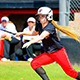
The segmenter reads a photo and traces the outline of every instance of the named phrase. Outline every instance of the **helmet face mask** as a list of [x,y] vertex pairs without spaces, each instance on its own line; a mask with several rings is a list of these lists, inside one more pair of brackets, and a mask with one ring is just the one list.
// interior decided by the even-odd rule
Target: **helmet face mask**
[[37,15],[41,14],[42,15],[46,15],[47,20],[50,21],[53,19],[53,11],[48,7],[42,7],[38,9]]

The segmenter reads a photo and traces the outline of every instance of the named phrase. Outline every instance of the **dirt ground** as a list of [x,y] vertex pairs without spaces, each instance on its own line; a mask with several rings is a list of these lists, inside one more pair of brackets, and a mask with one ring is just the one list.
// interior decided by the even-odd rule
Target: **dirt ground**
[[30,65],[30,62],[26,61],[0,61],[0,65],[4,65],[2,64],[7,65]]

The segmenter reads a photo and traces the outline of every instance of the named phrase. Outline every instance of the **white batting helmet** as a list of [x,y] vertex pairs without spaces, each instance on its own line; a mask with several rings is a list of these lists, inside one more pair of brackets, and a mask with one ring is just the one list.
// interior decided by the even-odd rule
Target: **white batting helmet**
[[47,18],[50,22],[53,18],[53,11],[48,7],[40,7],[38,10],[37,15],[41,14],[46,15],[47,15]]

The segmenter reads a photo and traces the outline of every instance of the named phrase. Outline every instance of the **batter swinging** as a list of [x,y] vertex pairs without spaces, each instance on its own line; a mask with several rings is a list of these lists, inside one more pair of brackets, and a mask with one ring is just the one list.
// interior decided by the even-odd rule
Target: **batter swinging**
[[36,35],[37,33],[38,32],[39,32],[39,36],[36,38],[28,42],[23,45],[23,49],[24,47],[28,47],[32,44],[38,42],[42,40],[45,52],[37,57],[33,59],[32,63],[31,61],[31,66],[38,74],[43,80],[49,80],[49,79],[45,71],[41,66],[44,65],[46,65],[54,62],[55,61],[61,66],[65,73],[71,77],[76,79],[79,80],[80,80],[80,73],[72,68],[72,66],[68,58],[68,56],[64,47],[59,41],[57,37],[55,27],[51,22],[53,19],[53,14],[52,10],[48,7],[42,7],[38,9],[38,14],[37,12],[38,20],[39,20],[41,24],[37,24],[38,26],[36,27],[36,31],[23,33],[24,32],[20,32],[16,34],[16,36],[25,35]]

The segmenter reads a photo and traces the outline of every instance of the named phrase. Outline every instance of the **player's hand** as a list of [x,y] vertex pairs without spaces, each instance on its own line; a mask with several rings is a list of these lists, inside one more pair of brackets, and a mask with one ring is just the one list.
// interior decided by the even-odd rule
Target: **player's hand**
[[16,32],[16,37],[20,37],[21,33],[22,32],[18,32],[17,34]]
[[26,43],[21,47],[24,48],[26,47],[27,49],[31,44],[32,43],[28,42]]
[[10,42],[12,40],[11,36],[10,36],[6,34],[5,39],[9,40]]

